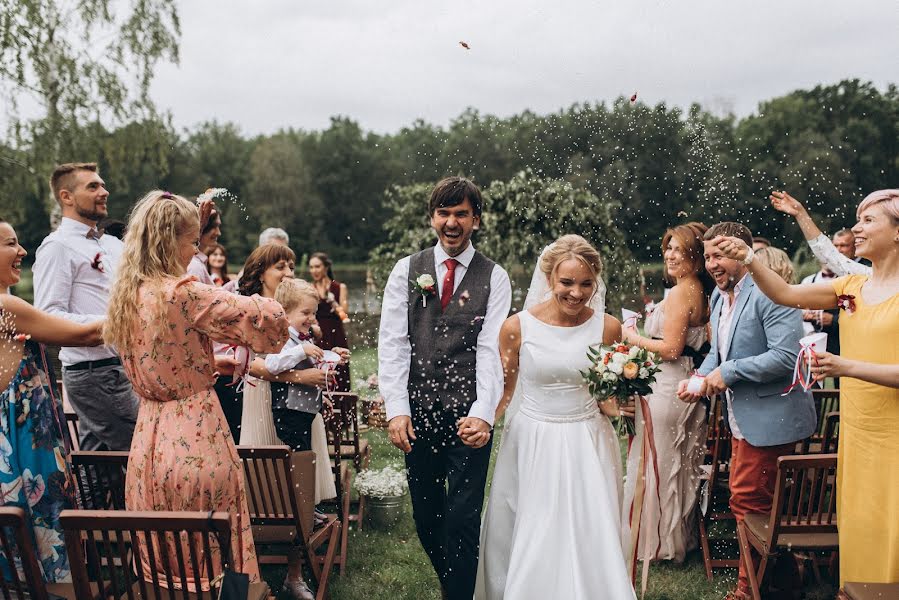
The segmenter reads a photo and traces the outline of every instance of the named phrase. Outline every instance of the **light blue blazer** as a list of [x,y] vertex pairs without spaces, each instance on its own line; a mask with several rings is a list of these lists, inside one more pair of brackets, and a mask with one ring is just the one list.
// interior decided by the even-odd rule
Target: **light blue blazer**
[[781,395],[789,387],[803,331],[801,310],[776,305],[756,287],[750,274],[746,280],[738,296],[730,331],[728,359],[721,365],[718,349],[718,328],[723,302],[722,294],[716,289],[710,300],[712,338],[710,351],[699,370],[700,374],[707,375],[720,365],[722,377],[733,393],[731,409],[741,434],[753,446],[761,447],[779,445],[794,442],[810,436],[816,427],[817,420],[811,393],[797,386],[786,396]]

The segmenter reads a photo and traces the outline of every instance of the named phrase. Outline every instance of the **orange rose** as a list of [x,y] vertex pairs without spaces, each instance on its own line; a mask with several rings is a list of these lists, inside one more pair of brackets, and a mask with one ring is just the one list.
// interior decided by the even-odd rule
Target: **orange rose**
[[635,379],[639,372],[639,367],[636,363],[632,362],[627,362],[623,367],[623,376],[627,379]]

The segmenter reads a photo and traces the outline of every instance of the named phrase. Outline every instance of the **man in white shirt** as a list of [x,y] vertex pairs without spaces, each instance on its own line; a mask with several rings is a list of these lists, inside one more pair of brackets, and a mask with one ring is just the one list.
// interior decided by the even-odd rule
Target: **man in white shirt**
[[[61,209],[62,219],[58,229],[47,236],[37,251],[33,268],[35,306],[49,313],[81,323],[105,319],[109,295],[123,245],[117,238],[98,232],[96,223],[107,216],[108,192],[95,163],[70,163],[56,167],[50,179],[51,189]],[[107,345],[89,348],[62,347],[59,356],[63,369],[63,381],[68,399],[79,417],[80,447],[84,450],[129,450],[138,410],[139,402],[125,373],[116,352]]]
[[479,189],[465,178],[451,177],[440,181],[432,192],[428,205],[431,225],[439,239],[438,245],[399,260],[391,273],[384,294],[378,344],[380,390],[385,401],[391,442],[406,453],[414,520],[420,540],[440,580],[444,598],[469,600],[473,597],[477,568],[481,513],[491,446],[490,438],[495,412],[503,390],[503,374],[498,347],[499,329],[510,311],[511,287],[507,272],[475,250],[469,239],[480,224],[482,201]]

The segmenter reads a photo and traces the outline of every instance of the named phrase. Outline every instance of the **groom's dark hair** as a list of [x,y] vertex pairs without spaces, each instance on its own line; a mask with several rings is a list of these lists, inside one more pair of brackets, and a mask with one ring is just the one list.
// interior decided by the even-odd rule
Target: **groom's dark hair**
[[709,241],[718,236],[735,237],[742,240],[751,248],[753,244],[753,237],[751,232],[748,227],[740,223],[732,222],[722,222],[711,226],[706,232],[703,237],[704,241]]
[[483,203],[480,190],[474,183],[465,178],[457,176],[445,178],[438,182],[432,191],[429,201],[429,215],[433,216],[437,209],[460,205],[467,197],[470,202],[475,216],[481,216]]

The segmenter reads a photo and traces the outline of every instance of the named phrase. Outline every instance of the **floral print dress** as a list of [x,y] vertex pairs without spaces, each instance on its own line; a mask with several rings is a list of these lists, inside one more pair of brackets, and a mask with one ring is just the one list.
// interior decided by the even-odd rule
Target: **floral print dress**
[[[195,281],[191,276],[142,286],[138,293],[140,317],[133,333],[131,351],[122,355],[123,365],[141,402],[129,458],[126,481],[126,505],[129,510],[224,511],[231,513],[233,569],[249,574],[252,581],[259,581],[259,570],[250,525],[243,471],[231,434],[214,389],[214,362],[212,342],[248,346],[257,352],[278,352],[288,338],[288,323],[278,302],[257,296],[243,297]],[[215,574],[205,573],[205,559],[199,561],[201,586],[205,590]],[[169,552],[154,550],[154,557],[171,556],[173,572],[177,573],[175,548],[169,548]],[[158,564],[151,566],[147,554],[141,553],[146,573],[163,571]],[[186,588],[194,592],[194,575],[190,576]],[[154,337],[160,322],[164,324],[162,334]],[[181,588],[181,582],[174,581],[174,588]],[[159,305],[164,307],[160,320]],[[217,555],[212,562],[219,565]]]
[[[45,369],[39,345],[31,340],[24,344],[23,356],[15,375],[0,397],[0,506],[20,506],[29,517],[37,560],[45,581],[51,583],[70,581],[70,570],[59,516],[61,511],[72,506],[65,459],[64,417],[59,395],[51,392],[51,386],[56,384],[51,370]],[[0,553],[0,569],[7,580],[11,578],[10,566],[5,553]],[[13,566],[19,570],[19,577],[24,579],[17,551]]]

